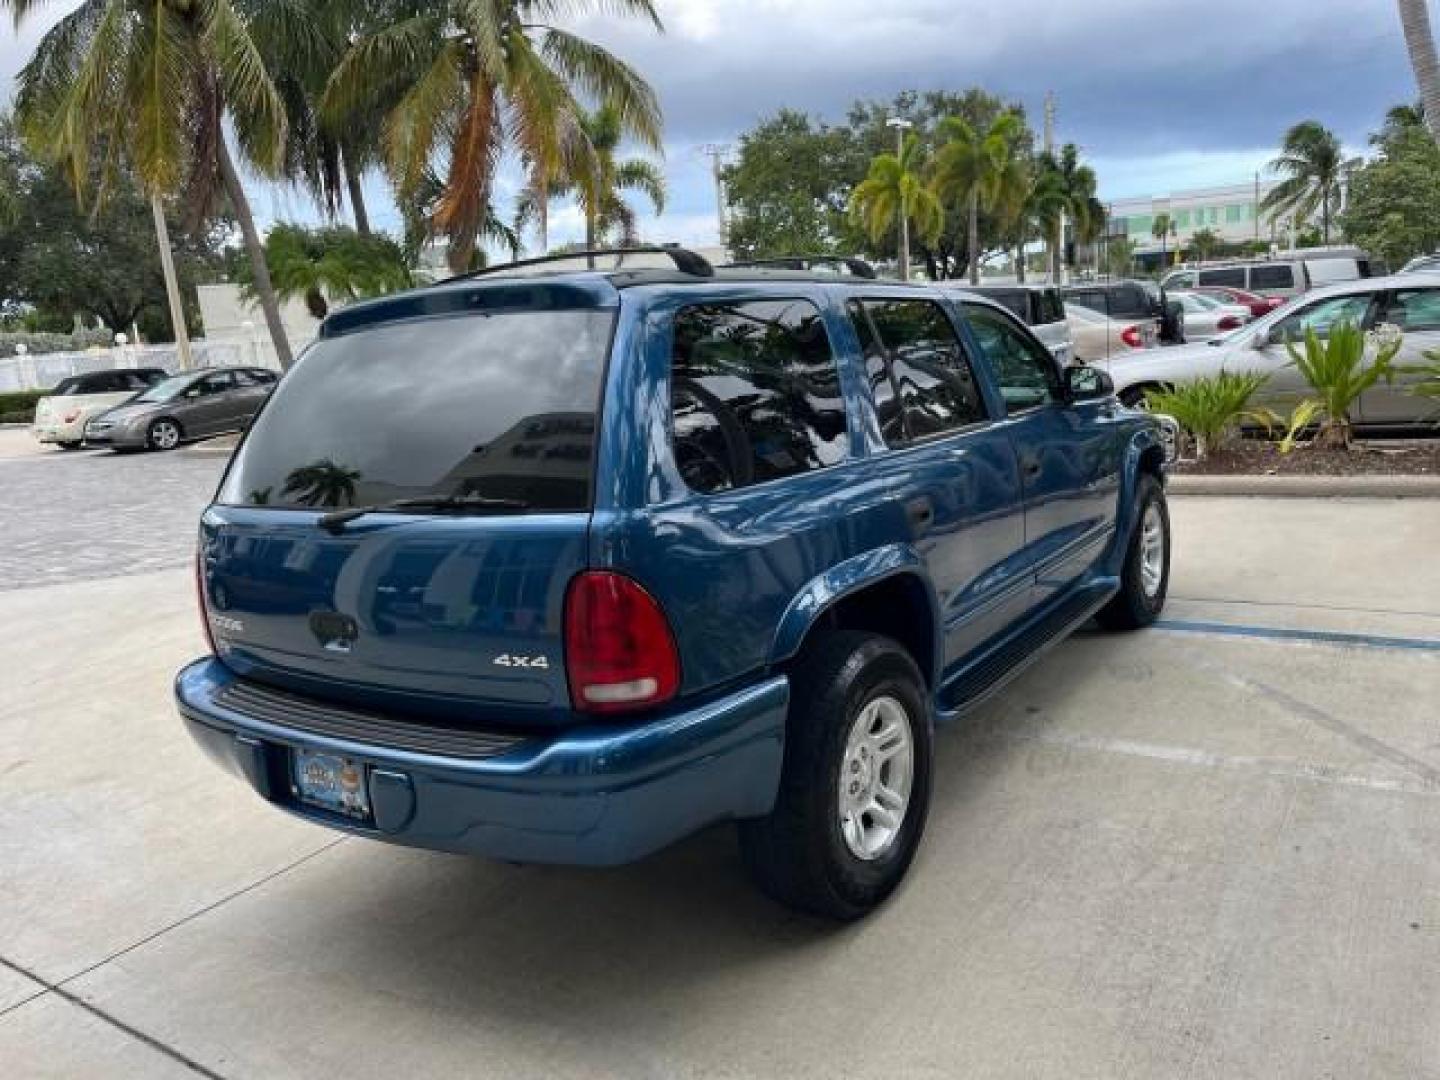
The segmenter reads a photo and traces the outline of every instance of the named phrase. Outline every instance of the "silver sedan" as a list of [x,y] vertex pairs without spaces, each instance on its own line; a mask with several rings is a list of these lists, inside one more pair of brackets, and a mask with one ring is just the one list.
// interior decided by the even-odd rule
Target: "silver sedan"
[[1250,310],[1242,305],[1227,303],[1204,294],[1188,292],[1175,292],[1170,295],[1181,303],[1185,314],[1185,335],[1188,342],[1203,343],[1223,336],[1248,324],[1253,319]]
[[215,368],[173,376],[88,422],[84,439],[90,444],[126,449],[170,450],[184,443],[242,430],[262,405],[279,378],[275,372],[257,368]]

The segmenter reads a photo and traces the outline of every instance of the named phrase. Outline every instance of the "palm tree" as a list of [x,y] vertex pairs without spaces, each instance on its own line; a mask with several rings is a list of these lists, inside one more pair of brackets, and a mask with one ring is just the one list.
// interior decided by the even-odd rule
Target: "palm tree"
[[526,161],[554,162],[559,156],[557,143],[569,120],[582,114],[577,94],[614,108],[623,133],[659,150],[661,121],[655,92],[633,68],[602,47],[547,21],[558,12],[573,16],[596,10],[640,18],[663,30],[652,0],[442,0],[427,4],[410,4],[408,14],[363,36],[351,46],[331,76],[322,102],[325,113],[338,118],[376,106],[385,109],[380,148],[401,202],[413,201],[437,155],[448,163],[442,193],[427,211],[432,230],[448,237],[451,266],[458,271],[468,268],[483,225],[493,212],[490,203],[497,162],[509,141]]
[[[291,224],[278,224],[266,237],[266,252],[274,286],[280,298],[302,297],[314,318],[325,319],[331,303],[387,294],[410,286],[413,281],[400,246],[387,237],[365,236],[345,228],[310,230]],[[248,294],[252,283],[247,281],[242,287]]]
[[1428,0],[1398,0],[1400,17],[1410,59],[1420,91],[1427,125],[1433,137],[1440,143],[1440,63],[1428,14]]
[[613,239],[621,246],[633,245],[639,239],[635,212],[623,199],[622,192],[635,191],[645,196],[659,215],[664,209],[667,191],[663,174],[653,162],[643,159],[615,160],[623,132],[620,116],[611,105],[579,117],[579,139],[572,143],[566,157],[564,178],[554,178],[542,192],[534,179],[522,193],[517,211],[516,229],[522,229],[530,220],[543,220],[549,198],[573,195],[586,218],[586,250],[592,250]]
[[[282,166],[287,130],[285,105],[266,67],[261,43],[287,41],[297,54],[314,41],[314,29],[301,0],[87,0],[49,30],[19,76],[16,113],[21,132],[39,155],[64,166],[82,203],[95,172],[101,176],[94,195],[97,202],[104,198],[107,178],[127,159],[153,201],[182,190],[192,220],[209,217],[224,194],[239,223],[255,279],[255,288],[280,364],[288,369],[292,359],[258,233],[229,143],[228,126],[245,158],[264,174],[276,175]],[[9,9],[18,23],[40,7],[40,0],[0,0],[0,10]]]
[[1162,268],[1166,265],[1168,256],[1167,243],[1170,236],[1176,231],[1170,213],[1162,212],[1154,216],[1151,233],[1153,238],[1160,240],[1161,244],[1161,264]]
[[1103,227],[1104,209],[1096,197],[1098,181],[1093,169],[1080,163],[1078,147],[1067,142],[1058,156],[1043,152],[1038,159],[1038,169],[1049,176],[1043,181],[1051,196],[1046,200],[1044,223],[1051,244],[1052,280],[1059,281],[1065,255],[1062,231],[1066,219],[1073,222],[1078,236]]
[[979,214],[982,207],[990,212],[1003,207],[1002,218],[1012,218],[1020,214],[1024,175],[1023,164],[1015,158],[1014,146],[1024,128],[1023,121],[1016,113],[1007,111],[998,116],[988,128],[978,128],[961,117],[947,117],[937,129],[942,143],[937,153],[934,176],[934,191],[943,200],[954,199],[966,203],[968,214],[968,263],[971,284],[978,284],[980,255]]
[[1345,159],[1339,139],[1316,120],[1297,123],[1286,134],[1280,156],[1270,163],[1269,170],[1286,178],[1261,201],[1260,209],[1272,217],[1291,216],[1299,226],[1320,214],[1322,241],[1329,244],[1331,220],[1341,208],[1344,181],[1354,163]]
[[1052,222],[1058,221],[1068,202],[1057,170],[1045,167],[1043,161],[1037,160],[1030,163],[1025,170],[1023,182],[1015,191],[1018,207],[1011,220],[1016,249],[1017,276],[1020,283],[1025,281],[1025,249],[1032,238],[1047,238]]
[[1213,230],[1206,227],[1195,232],[1192,236],[1190,242],[1199,261],[1204,262],[1219,249],[1223,242],[1221,237]]
[[932,243],[942,232],[945,217],[942,203],[924,177],[925,167],[920,140],[913,132],[904,141],[899,154],[889,153],[878,155],[871,162],[867,176],[851,193],[849,211],[852,220],[863,228],[877,246],[891,230],[897,227],[903,214],[908,221],[916,239]]

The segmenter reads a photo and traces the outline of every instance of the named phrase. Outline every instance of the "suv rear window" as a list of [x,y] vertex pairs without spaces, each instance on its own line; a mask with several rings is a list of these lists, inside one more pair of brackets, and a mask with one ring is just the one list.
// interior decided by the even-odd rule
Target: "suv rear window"
[[1288,289],[1296,287],[1293,269],[1290,265],[1253,266],[1250,271],[1250,284],[1252,289]]
[[831,345],[819,309],[805,300],[780,300],[686,307],[675,318],[671,387],[675,461],[687,486],[701,494],[726,491],[825,467],[844,459],[849,446],[846,413]]
[[277,388],[233,463],[219,496],[220,503],[296,508],[362,506],[400,499],[488,498],[520,501],[536,512],[588,511],[592,501],[594,447],[604,370],[615,316],[613,310],[573,309],[548,311],[515,311],[406,320],[316,342]]

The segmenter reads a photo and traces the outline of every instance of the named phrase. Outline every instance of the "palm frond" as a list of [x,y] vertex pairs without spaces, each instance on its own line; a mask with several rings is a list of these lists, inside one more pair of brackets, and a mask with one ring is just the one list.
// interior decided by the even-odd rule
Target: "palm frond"
[[234,124],[241,148],[249,159],[264,172],[275,174],[282,164],[287,132],[287,119],[284,104],[248,27],[229,0],[208,0],[211,5],[206,29],[225,103]]
[[417,189],[429,166],[434,148],[453,134],[458,109],[464,101],[463,50],[458,41],[451,40],[444,43],[432,59],[428,68],[401,99],[385,121],[382,131],[382,144],[391,178],[402,195],[408,197]]
[[549,27],[541,35],[541,54],[560,75],[597,102],[611,106],[617,111],[624,131],[655,151],[662,148],[662,112],[654,90],[635,69],[602,47],[563,30]]
[[615,170],[615,183],[618,188],[637,191],[646,196],[652,204],[656,213],[660,214],[664,212],[667,195],[667,190],[664,176],[660,169],[652,162],[641,160],[631,160],[619,164]]

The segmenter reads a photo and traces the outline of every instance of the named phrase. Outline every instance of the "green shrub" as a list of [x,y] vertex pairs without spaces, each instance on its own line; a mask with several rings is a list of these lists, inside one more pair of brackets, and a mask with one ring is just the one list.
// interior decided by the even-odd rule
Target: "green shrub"
[[1223,371],[1214,376],[1206,376],[1170,389],[1150,391],[1145,398],[1151,411],[1172,416],[1195,442],[1197,458],[1202,460],[1222,446],[1246,419],[1270,428],[1272,418],[1269,413],[1249,408],[1252,397],[1267,380],[1267,375],[1253,372],[1235,373]]
[[50,391],[18,391],[16,392],[0,392],[0,423],[33,423],[35,407],[39,399],[47,395]]
[[1316,443],[1348,448],[1352,439],[1351,414],[1361,395],[1372,388],[1382,379],[1391,383],[1398,370],[1393,362],[1402,345],[1404,335],[1392,327],[1379,329],[1369,337],[1352,322],[1343,321],[1330,326],[1328,340],[1321,339],[1313,327],[1307,329],[1303,352],[1287,342],[1287,348],[1298,371],[1314,392],[1315,416],[1319,421]]

